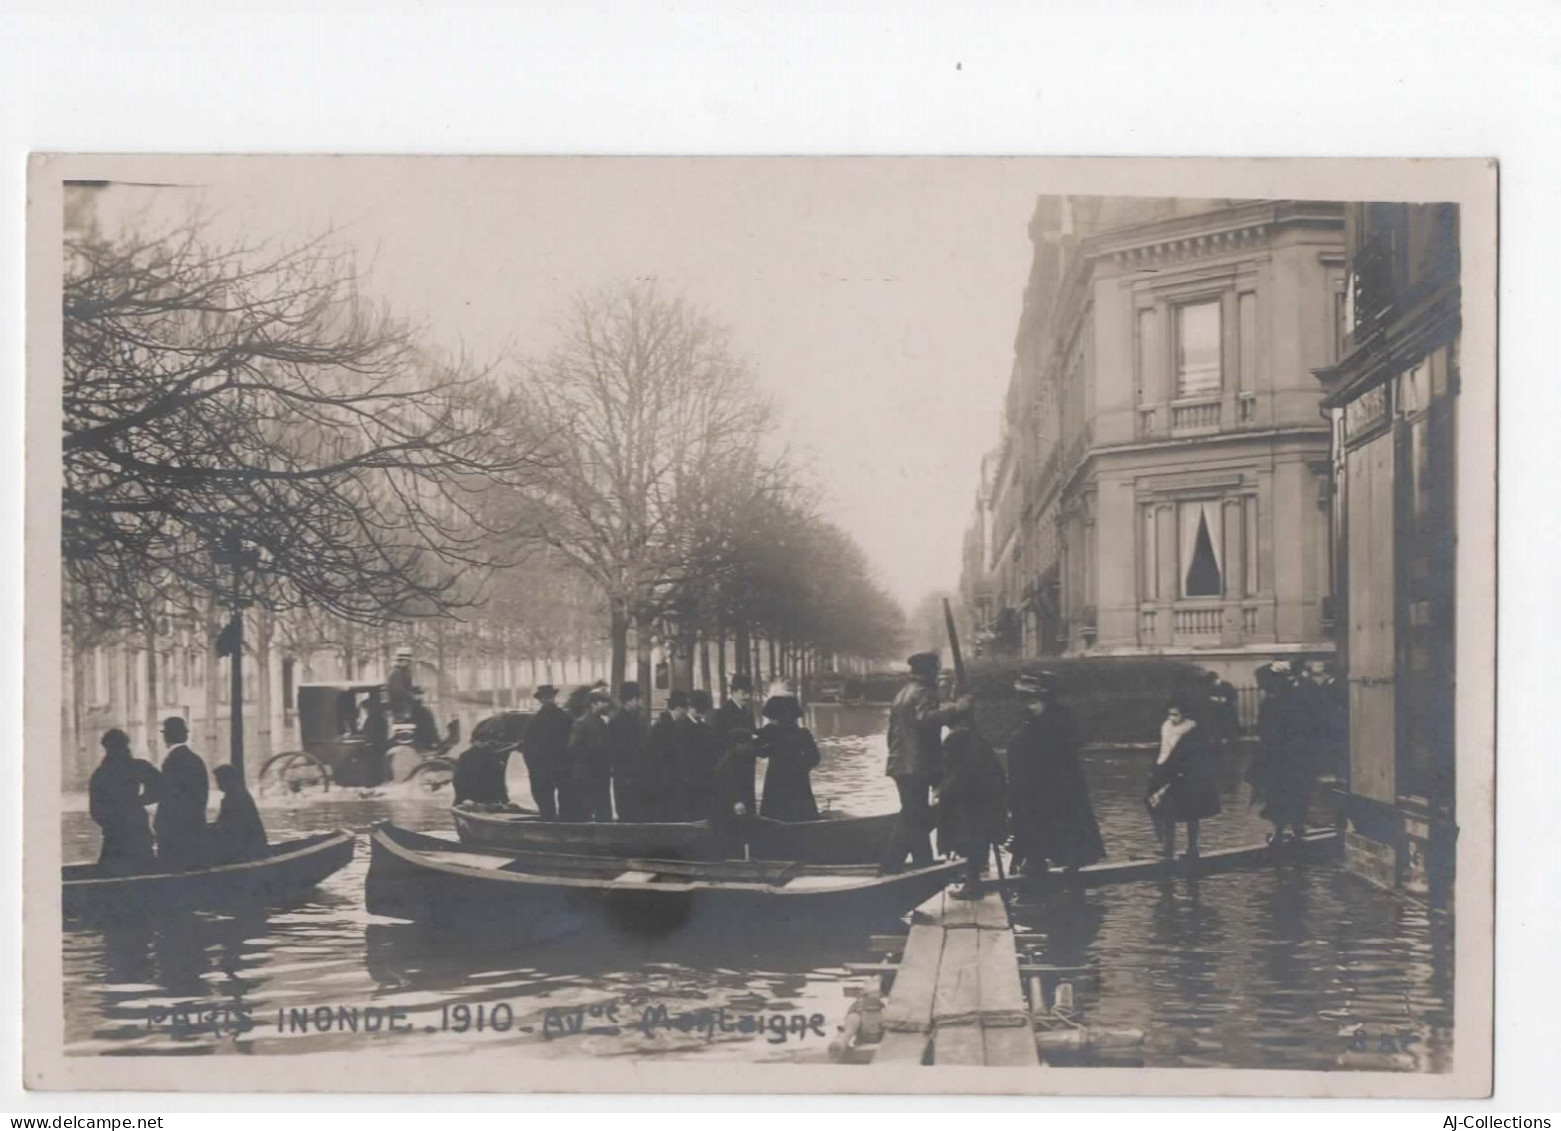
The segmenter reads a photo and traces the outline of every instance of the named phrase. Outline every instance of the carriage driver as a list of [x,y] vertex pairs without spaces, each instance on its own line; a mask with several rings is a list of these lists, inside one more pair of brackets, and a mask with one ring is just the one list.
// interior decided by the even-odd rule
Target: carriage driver
[[414,695],[416,690],[413,683],[412,662],[412,649],[403,645],[395,653],[394,665],[388,675],[386,684],[392,716],[397,721],[413,721]]

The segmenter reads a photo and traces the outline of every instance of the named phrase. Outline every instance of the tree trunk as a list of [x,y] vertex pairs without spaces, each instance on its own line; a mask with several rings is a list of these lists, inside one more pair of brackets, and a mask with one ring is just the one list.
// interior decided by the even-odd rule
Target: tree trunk
[[651,632],[652,613],[649,608],[642,607],[636,610],[635,624],[636,646],[636,675],[642,690],[642,714],[648,721],[651,716],[651,705],[654,693],[654,677],[652,657]]
[[768,645],[768,671],[771,679],[775,678],[778,672],[778,655],[777,642],[772,638],[767,641]]
[[693,629],[680,620],[671,638],[671,688],[682,690],[692,690],[694,685],[694,661],[695,639]]
[[273,625],[271,615],[263,609],[257,609],[255,619],[255,640],[257,732],[256,767],[263,765],[273,752],[272,707],[272,694],[270,666]]
[[712,673],[709,640],[705,634],[701,632],[698,643],[701,684],[705,689],[712,691],[712,695],[717,695],[717,690],[712,681]]
[[206,609],[202,667],[204,678],[205,701],[203,742],[205,748],[214,757],[219,748],[219,681],[222,677],[215,653],[215,641],[220,628],[215,601],[208,601]]
[[746,622],[739,620],[735,626],[734,641],[734,657],[736,673],[752,675],[752,661],[748,630]]
[[[155,749],[159,739],[158,718],[158,662],[155,613],[148,610],[143,612],[142,626],[146,658],[145,695],[143,715],[148,752]],[[154,763],[160,763],[162,759],[153,757]]]
[[72,658],[69,686],[71,696],[66,710],[67,748],[70,758],[66,771],[64,784],[71,788],[84,788],[88,780],[92,760],[85,748],[83,728],[83,714],[86,691],[86,678],[85,665],[92,662],[91,649],[81,649],[73,638],[67,652]]
[[719,696],[724,697],[727,693],[728,687],[727,645],[726,632],[724,622],[719,622],[717,628],[717,672],[719,684]]

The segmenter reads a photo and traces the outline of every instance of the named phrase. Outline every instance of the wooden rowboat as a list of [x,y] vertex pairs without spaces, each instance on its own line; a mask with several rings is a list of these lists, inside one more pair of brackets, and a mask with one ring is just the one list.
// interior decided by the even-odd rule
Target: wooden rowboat
[[[722,843],[707,822],[582,822],[546,821],[527,813],[487,812],[457,807],[450,810],[461,841],[471,845],[525,852],[551,852],[575,855],[705,860],[740,854],[739,841]],[[740,825],[752,858],[821,864],[877,864],[882,858],[896,819],[895,813],[863,817],[839,817],[791,823],[761,818]]]
[[532,813],[490,812],[454,807],[450,810],[460,841],[473,846],[523,852],[548,852],[572,855],[624,857],[635,856],[677,859],[705,859],[714,853],[714,838],[708,822],[576,822],[545,820]]
[[381,823],[373,831],[366,894],[370,913],[448,927],[503,929],[518,940],[535,941],[588,929],[644,938],[690,928],[706,939],[749,930],[815,932],[843,921],[893,921],[949,883],[961,865],[955,861],[884,877],[870,866],[836,866],[770,861],[692,861],[578,856],[479,848]]
[[124,876],[105,876],[96,864],[75,864],[62,867],[64,914],[68,917],[82,917],[96,914],[131,915],[177,908],[200,909],[241,904],[273,905],[282,903],[317,885],[351,862],[356,840],[351,833],[339,830],[268,846],[267,856],[251,861],[175,873],[148,873]]
[[1104,862],[1082,868],[1071,874],[1056,867],[1045,873],[1028,874],[1012,877],[1009,882],[1016,887],[1034,887],[1075,885],[1089,887],[1157,879],[1168,875],[1199,876],[1252,869],[1290,861],[1324,859],[1342,844],[1342,835],[1337,829],[1311,831],[1302,840],[1273,845],[1265,843],[1207,852],[1192,860],[1181,857],[1171,862],[1161,857],[1114,862]]

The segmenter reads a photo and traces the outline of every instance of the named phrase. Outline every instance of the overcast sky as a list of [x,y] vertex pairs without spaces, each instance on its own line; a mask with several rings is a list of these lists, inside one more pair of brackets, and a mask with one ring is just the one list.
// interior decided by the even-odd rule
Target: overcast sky
[[1031,251],[1026,228],[1041,190],[1036,163],[993,160],[820,160],[410,159],[322,158],[286,161],[227,161],[200,171],[209,207],[248,232],[301,236],[333,226],[372,272],[368,289],[428,326],[435,339],[484,360],[503,351],[544,354],[556,339],[556,321],[572,293],[615,279],[652,275],[729,326],[737,347],[781,408],[784,429],[823,491],[825,511],[856,536],[890,591],[908,606],[928,590],[957,583],[961,534],[971,513],[980,456],[994,444]]

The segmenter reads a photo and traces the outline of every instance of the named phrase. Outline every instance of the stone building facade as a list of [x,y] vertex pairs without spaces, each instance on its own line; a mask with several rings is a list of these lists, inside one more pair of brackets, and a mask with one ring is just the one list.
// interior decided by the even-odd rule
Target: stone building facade
[[1332,596],[1330,429],[1312,370],[1339,360],[1345,274],[1343,205],[1311,202],[1042,197],[1029,230],[1035,253],[1015,348],[1016,357],[988,497],[992,549],[985,576],[995,617],[1009,610],[1022,621],[1022,654],[1158,654],[1186,656],[1239,682],[1251,682],[1251,668],[1271,657],[1331,654]]

